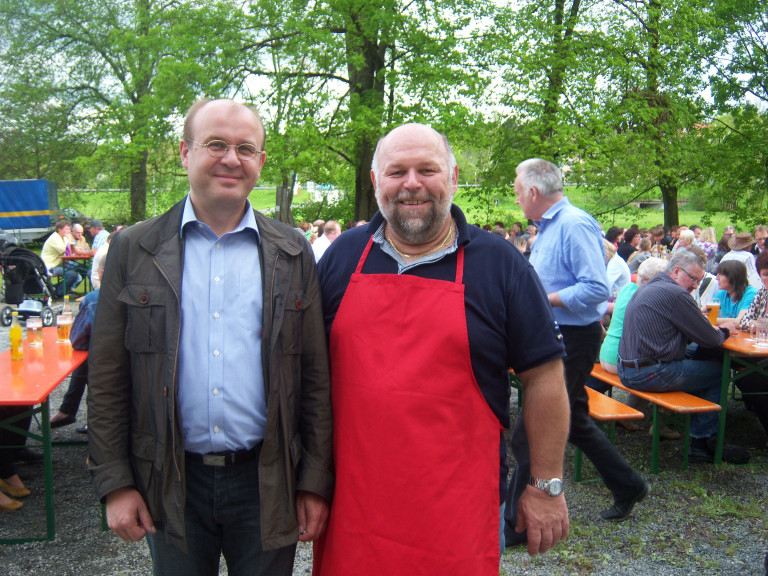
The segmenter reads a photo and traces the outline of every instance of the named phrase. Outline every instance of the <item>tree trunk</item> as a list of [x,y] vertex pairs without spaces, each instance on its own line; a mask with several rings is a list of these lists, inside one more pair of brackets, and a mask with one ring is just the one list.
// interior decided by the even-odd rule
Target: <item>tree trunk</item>
[[148,150],[143,150],[140,154],[131,172],[130,192],[131,202],[131,212],[130,216],[132,224],[146,219],[147,175]]
[[355,208],[354,214],[356,220],[370,220],[378,208],[375,198],[375,191],[370,177],[371,165],[375,144],[370,142],[365,142],[359,154],[359,162],[356,166],[356,185]]
[[361,6],[359,11],[347,14],[346,46],[350,91],[350,116],[353,135],[353,148],[351,156],[355,166],[355,220],[370,220],[376,210],[375,194],[370,177],[371,162],[376,143],[381,133],[385,111],[384,104],[384,95],[385,84],[383,71],[386,45],[379,40],[380,30],[370,25],[377,20],[376,13],[381,7],[372,3]]
[[294,188],[296,177],[295,173],[290,177],[286,174],[283,175],[282,182],[276,189],[276,204],[275,219],[295,227],[295,222],[291,208]]
[[668,227],[679,225],[678,196],[678,186],[676,181],[672,178],[668,176],[661,176],[659,184],[662,193],[662,197],[664,204],[664,225]]

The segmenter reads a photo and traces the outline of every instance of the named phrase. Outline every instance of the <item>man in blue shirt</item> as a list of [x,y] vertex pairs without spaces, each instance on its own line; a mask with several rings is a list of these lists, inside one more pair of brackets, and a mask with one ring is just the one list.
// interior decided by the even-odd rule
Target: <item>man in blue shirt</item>
[[181,162],[188,174],[190,194],[164,214],[121,231],[110,244],[89,357],[89,463],[99,499],[105,499],[108,525],[123,539],[134,542],[147,536],[155,575],[217,576],[222,554],[231,574],[291,576],[297,541],[312,541],[323,533],[333,487],[330,391],[327,352],[316,269],[310,245],[296,231],[253,210],[248,199],[264,164],[265,129],[256,110],[230,100],[201,100],[189,109],[180,146]]
[[[540,229],[530,259],[546,291],[562,333],[566,349],[565,374],[571,412],[569,442],[579,447],[594,464],[614,498],[614,505],[600,513],[603,520],[620,521],[629,517],[634,505],[648,495],[649,487],[641,476],[631,468],[589,416],[588,399],[584,385],[598,356],[602,335],[601,318],[606,309],[609,294],[602,237],[598,223],[584,211],[573,206],[563,194],[563,182],[561,170],[550,162],[539,159],[529,159],[518,165],[515,183],[516,203],[520,205],[526,218],[533,220]],[[513,440],[513,449],[518,465],[514,473],[507,503],[507,534],[515,538],[510,529],[515,520],[517,508],[516,499],[528,479],[528,460],[524,429],[518,422]]]

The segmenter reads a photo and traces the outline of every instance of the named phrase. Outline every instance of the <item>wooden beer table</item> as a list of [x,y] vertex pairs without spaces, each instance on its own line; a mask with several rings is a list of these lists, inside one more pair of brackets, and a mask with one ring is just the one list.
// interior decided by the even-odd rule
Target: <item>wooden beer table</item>
[[[0,405],[23,406],[30,406],[30,410],[22,414],[0,421],[0,427],[25,436],[37,442],[42,446],[44,457],[45,503],[46,507],[47,537],[0,539],[0,544],[47,540],[51,541],[55,539],[55,520],[53,492],[52,444],[51,440],[49,395],[72,371],[86,360],[88,353],[84,351],[73,350],[70,343],[57,343],[57,329],[53,327],[42,327],[43,347],[30,347],[25,339],[23,347],[23,360],[11,360],[10,349],[0,354]],[[41,414],[40,426],[42,435],[19,429],[14,424],[17,420],[30,414]]]
[[[73,261],[79,263],[77,272],[83,275],[84,288],[85,286],[84,292],[88,293],[90,284],[90,273],[89,275],[90,266],[89,261],[93,259],[95,252],[94,250],[88,250],[87,252],[79,253],[74,253],[67,255],[62,255],[61,258],[65,263]],[[60,281],[64,281],[64,275]],[[66,292],[66,283],[65,285],[65,294]]]
[[[721,346],[724,352],[720,404],[722,408],[719,414],[719,424],[714,461],[715,465],[721,465],[724,439],[728,390],[732,381],[736,382],[743,377],[756,372],[761,374],[768,379],[768,351],[768,347],[757,347],[747,332],[738,331],[725,340]],[[731,366],[744,368],[738,371],[731,377]]]

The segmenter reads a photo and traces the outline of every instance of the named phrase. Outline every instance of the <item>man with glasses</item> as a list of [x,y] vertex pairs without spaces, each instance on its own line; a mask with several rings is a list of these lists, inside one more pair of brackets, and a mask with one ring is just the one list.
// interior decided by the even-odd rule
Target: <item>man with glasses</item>
[[768,237],[768,226],[763,225],[759,225],[754,229],[753,236],[755,243],[752,247],[751,253],[756,257],[765,250],[765,242]]
[[[629,388],[650,392],[683,391],[719,404],[722,373],[721,362],[688,359],[686,355],[689,342],[696,342],[700,347],[718,348],[729,335],[728,329],[713,327],[701,312],[691,294],[699,285],[705,273],[705,261],[692,250],[684,250],[673,256],[666,268],[666,272],[643,284],[637,291],[626,308],[623,331],[619,347],[618,374],[623,384]],[[689,462],[694,463],[713,463],[718,420],[717,412],[691,415]],[[723,462],[744,463],[749,460],[749,452],[738,446],[724,445]]]
[[190,182],[189,195],[163,215],[124,229],[111,242],[89,357],[89,461],[98,497],[105,499],[108,524],[123,540],[138,541],[146,535],[156,575],[217,576],[222,553],[231,575],[291,575],[297,540],[309,542],[323,534],[333,485],[330,380],[319,285],[311,246],[296,231],[253,210],[247,198],[259,178],[264,161],[265,130],[256,110],[229,100],[202,100],[189,109],[180,146],[181,161]]

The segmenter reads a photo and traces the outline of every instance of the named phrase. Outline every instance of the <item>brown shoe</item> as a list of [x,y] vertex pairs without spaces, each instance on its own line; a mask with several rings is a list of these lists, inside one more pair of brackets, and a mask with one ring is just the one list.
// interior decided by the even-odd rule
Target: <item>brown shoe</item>
[[641,430],[641,426],[633,420],[618,420],[617,423],[622,427],[629,432],[636,432]]
[[[666,426],[661,428],[659,434],[659,438],[667,440],[674,440],[679,439],[683,436],[678,432]],[[653,430],[652,427],[649,431],[649,436],[653,436]]]

